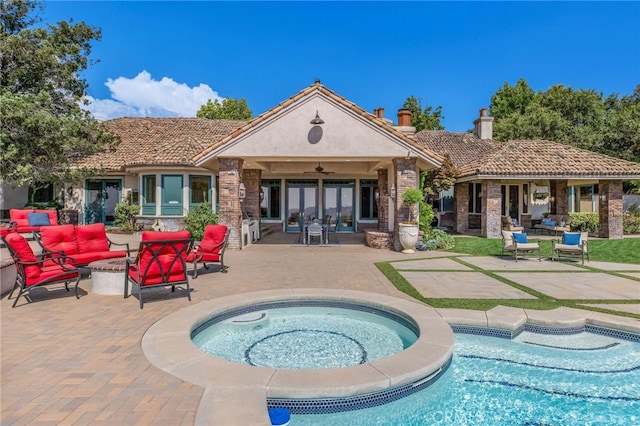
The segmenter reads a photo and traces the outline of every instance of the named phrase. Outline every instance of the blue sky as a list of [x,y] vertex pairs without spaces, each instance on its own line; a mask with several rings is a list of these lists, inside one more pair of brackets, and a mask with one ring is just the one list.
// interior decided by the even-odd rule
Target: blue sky
[[82,2],[46,1],[42,17],[51,22],[74,19],[102,29],[102,41],[94,43],[91,58],[101,61],[86,72],[94,115],[101,119],[123,116],[192,116],[209,98],[245,98],[256,117],[321,78],[322,84],[368,111],[384,106],[385,116],[396,121],[396,113],[408,96],[418,97],[424,105],[442,106],[446,131],[467,131],[482,106],[489,106],[491,96],[506,83],[513,85],[522,76],[534,90],[545,90],[556,84],[605,93],[631,94],[640,80],[640,2],[312,2],[205,2],[127,1]]

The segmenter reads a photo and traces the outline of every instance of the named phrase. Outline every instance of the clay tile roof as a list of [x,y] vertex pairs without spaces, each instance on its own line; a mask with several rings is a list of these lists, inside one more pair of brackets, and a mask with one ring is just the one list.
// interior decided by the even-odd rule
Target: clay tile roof
[[449,154],[455,167],[459,170],[459,178],[473,175],[492,176],[503,176],[578,177],[614,177],[637,178],[640,174],[640,165],[635,163],[571,146],[544,140],[517,140],[506,142],[480,139],[469,133],[454,133],[439,131],[422,131],[416,134],[416,141],[441,155]]
[[194,165],[194,157],[203,150],[229,134],[246,123],[245,121],[225,120],[212,120],[201,118],[119,118],[103,122],[107,127],[121,138],[121,143],[114,152],[104,152],[92,155],[79,161],[78,166],[94,167],[114,171],[122,170],[126,167],[140,165]]

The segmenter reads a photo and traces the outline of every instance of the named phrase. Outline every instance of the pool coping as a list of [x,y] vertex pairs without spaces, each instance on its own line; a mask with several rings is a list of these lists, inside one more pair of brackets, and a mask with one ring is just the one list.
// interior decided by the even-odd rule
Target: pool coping
[[[335,397],[373,392],[418,380],[435,372],[449,361],[453,352],[454,335],[449,325],[466,325],[515,331],[529,324],[560,328],[580,328],[588,324],[640,334],[640,325],[634,319],[607,314],[563,307],[549,311],[540,311],[499,306],[487,311],[433,308],[419,302],[382,294],[351,290],[317,289],[296,289],[260,291],[229,296],[202,302],[180,310],[158,321],[149,328],[142,338],[142,351],[154,366],[181,379],[203,387],[204,391],[196,413],[195,424],[210,424],[212,418],[221,424],[270,425],[266,398],[310,398]],[[337,369],[291,370],[248,366],[207,355],[191,341],[191,331],[199,324],[222,312],[259,303],[283,300],[316,299],[367,303],[377,307],[407,314],[418,324],[422,336],[416,343],[403,352],[369,364]],[[423,337],[422,330],[427,330],[429,334]]]
[[[366,394],[411,383],[433,375],[447,365],[453,355],[454,333],[435,309],[418,302],[382,294],[350,290],[314,289],[292,289],[263,291],[225,297],[202,302],[176,312],[158,321],[149,328],[142,338],[142,351],[154,366],[183,380],[202,386],[205,390],[197,410],[195,424],[209,424],[214,417],[219,424],[269,424],[267,398],[335,398]],[[411,317],[420,331],[419,340],[402,352],[370,363],[335,369],[281,369],[249,366],[208,355],[191,341],[191,332],[196,326],[223,312],[260,303],[306,299],[362,303]]]

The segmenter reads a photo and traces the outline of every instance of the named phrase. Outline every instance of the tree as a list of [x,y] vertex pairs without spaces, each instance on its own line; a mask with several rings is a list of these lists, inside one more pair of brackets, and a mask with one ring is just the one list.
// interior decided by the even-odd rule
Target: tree
[[524,114],[526,109],[534,100],[536,96],[535,92],[528,85],[524,78],[520,78],[514,87],[505,82],[502,88],[498,89],[495,94],[491,97],[491,101],[490,114],[497,120],[508,117],[514,114]]
[[0,183],[10,182],[18,186],[70,181],[94,173],[95,170],[69,168],[70,162],[75,158],[115,147],[118,139],[110,134],[103,125],[82,109],[79,104],[86,93],[88,83],[79,76],[91,63],[88,58],[91,51],[91,41],[101,39],[100,30],[91,27],[84,23],[74,24],[62,21],[43,29],[34,27],[41,21],[34,13],[44,7],[36,0],[6,0],[0,3],[0,115]]
[[250,120],[252,118],[252,112],[244,98],[239,99],[235,99],[227,97],[220,102],[217,98],[213,103],[210,98],[208,102],[199,109],[196,115],[201,118],[214,119],[243,120]]
[[575,89],[561,85],[552,86],[544,92],[534,92],[522,77],[513,87],[506,84],[492,96],[490,110],[494,120],[494,139],[505,141],[517,139],[545,139],[633,161],[640,161],[640,86],[637,87],[633,95],[620,97],[614,94],[606,98],[595,90]]
[[403,108],[409,109],[411,112],[411,125],[416,128],[416,132],[423,130],[443,130],[446,128],[441,124],[441,120],[445,117],[442,114],[442,107],[439,106],[434,109],[432,106],[428,106],[422,109],[422,100],[410,95],[403,104]]
[[440,168],[426,172],[421,172],[421,186],[426,196],[427,195],[434,195],[447,190],[454,185],[456,180],[455,177],[459,172],[454,166],[449,154],[445,154],[443,163]]

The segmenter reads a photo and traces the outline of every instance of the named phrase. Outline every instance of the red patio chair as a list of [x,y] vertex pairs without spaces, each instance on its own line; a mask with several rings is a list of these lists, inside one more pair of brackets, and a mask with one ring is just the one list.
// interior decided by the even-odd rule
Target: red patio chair
[[194,270],[193,277],[197,279],[198,271],[198,264],[200,261],[207,270],[208,268],[207,262],[212,263],[220,263],[221,267],[221,272],[226,273],[228,268],[224,263],[224,253],[228,243],[230,229],[225,225],[218,224],[214,225],[206,225],[202,241],[192,249],[187,258],[187,262],[194,264]]
[[4,242],[8,249],[14,261],[17,271],[17,278],[13,288],[9,296],[10,300],[16,288],[19,288],[19,292],[12,306],[15,307],[17,302],[23,294],[29,303],[33,301],[29,296],[30,290],[38,286],[63,282],[67,291],[69,291],[69,283],[75,280],[75,294],[77,299],[79,299],[78,290],[78,285],[80,278],[80,273],[78,269],[70,265],[66,256],[58,254],[49,254],[48,256],[40,258],[36,256],[25,238],[18,233],[10,233],[3,237]]
[[187,274],[186,258],[193,245],[193,241],[188,231],[162,232],[147,231],[142,233],[142,238],[136,259],[127,259],[126,263],[124,293],[124,297],[128,298],[128,286],[130,281],[132,285],[132,291],[137,290],[141,310],[143,306],[143,298],[141,294],[170,286],[173,292],[176,286],[182,284],[186,285],[187,295],[189,301],[191,300],[189,282]]

